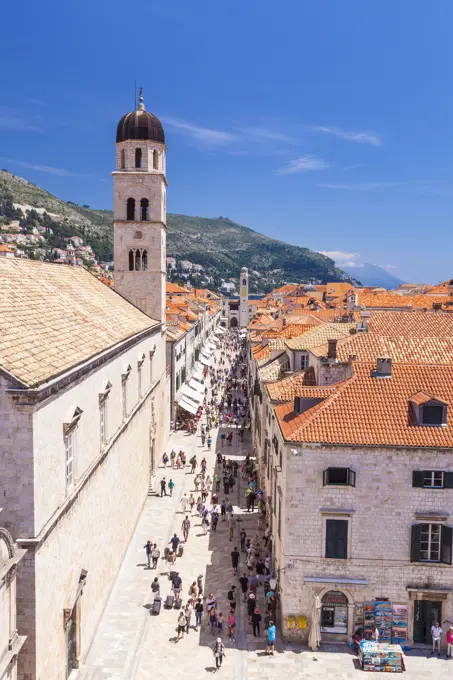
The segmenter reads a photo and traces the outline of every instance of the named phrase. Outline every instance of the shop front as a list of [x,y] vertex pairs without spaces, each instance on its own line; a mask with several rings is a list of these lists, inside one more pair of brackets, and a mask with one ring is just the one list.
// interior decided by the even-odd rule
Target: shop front
[[348,598],[342,591],[332,590],[324,594],[321,599],[321,634],[333,635],[347,638],[348,630]]

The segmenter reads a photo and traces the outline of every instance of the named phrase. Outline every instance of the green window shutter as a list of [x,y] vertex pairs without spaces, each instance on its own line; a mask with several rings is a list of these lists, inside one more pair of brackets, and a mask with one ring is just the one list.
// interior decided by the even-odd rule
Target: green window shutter
[[453,488],[453,472],[444,472],[444,480],[443,487],[446,488]]
[[325,556],[329,558],[342,559],[346,559],[347,557],[348,520],[328,520],[326,522],[326,547]]
[[441,562],[445,564],[452,564],[452,546],[453,528],[443,525],[442,524],[441,531]]
[[328,476],[328,469],[327,469],[323,471],[323,486],[324,486],[328,485],[329,481]]
[[417,562],[420,560],[421,540],[421,524],[417,524],[412,526],[411,531],[411,562]]
[[412,486],[414,487],[418,487],[422,488],[423,486],[424,475],[424,471],[418,470],[414,470],[412,474]]

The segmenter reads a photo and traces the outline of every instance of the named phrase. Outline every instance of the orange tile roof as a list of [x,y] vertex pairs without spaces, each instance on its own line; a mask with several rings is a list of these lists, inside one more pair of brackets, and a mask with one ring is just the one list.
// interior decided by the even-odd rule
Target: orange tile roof
[[13,250],[6,245],[4,245],[0,244],[0,252],[13,253],[14,253],[14,250]]
[[410,307],[413,309],[424,309],[422,308],[432,309],[432,304],[437,303],[445,304],[448,299],[444,296],[428,295],[421,294],[417,295],[403,295],[388,291],[384,293],[378,292],[364,293],[358,292],[358,301],[359,305],[364,304],[367,309],[378,308],[398,308],[403,310]]
[[379,335],[391,337],[397,337],[397,336],[418,338],[435,337],[453,337],[453,314],[442,312],[396,312],[376,311],[371,313],[369,325],[370,331]]
[[[453,364],[453,337],[423,337],[419,338],[401,337],[392,338],[369,333],[358,333],[343,339],[339,339],[337,345],[337,360],[342,361],[347,361],[349,356],[354,355],[357,361],[366,362],[374,361],[377,357],[390,357],[395,361],[399,363],[436,364]],[[318,357],[327,355],[327,343],[310,349],[310,352]]]
[[313,369],[311,368],[306,370],[296,373],[277,381],[266,385],[271,401],[292,401],[300,389],[305,386],[315,384],[315,377]]
[[187,294],[190,292],[189,291],[182,287],[176,284],[167,281],[166,284],[166,290],[167,294],[171,293]]
[[[332,396],[306,412],[303,418],[294,414],[292,402],[276,407],[275,411],[284,437],[291,441],[370,446],[453,448],[453,366],[435,366],[402,364],[394,363],[391,378],[373,378],[374,364],[356,363],[354,377],[336,386],[337,390]],[[448,404],[447,426],[439,427],[417,426],[409,403],[410,399],[420,391]]]
[[330,298],[331,297],[338,297],[346,295],[347,292],[353,288],[352,284],[347,282],[328,282],[325,287],[326,296]]
[[284,371],[289,370],[289,361],[287,356],[285,352],[282,353],[270,361],[267,360],[265,364],[259,369],[260,379],[264,382],[278,380],[281,378]]
[[326,323],[314,327],[297,337],[286,341],[286,345],[290,350],[297,351],[307,350],[318,345],[326,343],[328,339],[337,339],[349,336],[351,330],[355,330],[355,324],[347,323]]

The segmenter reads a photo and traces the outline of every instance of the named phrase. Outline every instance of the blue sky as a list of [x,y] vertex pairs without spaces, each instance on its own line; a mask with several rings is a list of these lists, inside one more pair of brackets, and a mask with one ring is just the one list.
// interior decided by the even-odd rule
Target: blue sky
[[378,0],[282,0],[279,4],[268,0],[191,0],[148,1],[137,6],[114,0],[41,1],[3,6],[1,24],[12,28],[2,32],[0,51],[3,66],[0,93],[0,166],[23,176],[65,199],[100,207],[111,207],[115,132],[118,119],[133,107],[134,80],[144,88],[145,105],[164,121],[168,148],[168,210],[174,212],[205,216],[226,216],[268,235],[317,250],[336,253],[337,262],[373,262],[406,280],[435,282],[452,276],[453,132],[452,44],[453,4],[450,0]]

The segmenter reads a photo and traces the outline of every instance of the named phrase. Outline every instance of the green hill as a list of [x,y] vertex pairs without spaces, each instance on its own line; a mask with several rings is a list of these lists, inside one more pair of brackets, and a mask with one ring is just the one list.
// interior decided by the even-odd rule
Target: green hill
[[[213,277],[214,285],[219,285],[222,279],[237,278],[241,266],[247,266],[251,272],[251,292],[266,292],[285,282],[316,282],[323,283],[334,280],[352,280],[346,273],[335,267],[333,260],[306,248],[292,245],[273,239],[223,217],[207,218],[168,214],[167,219],[168,234],[167,255],[202,265],[204,274]],[[34,211],[28,220],[21,219],[21,227],[27,228],[34,222],[50,227],[53,234],[45,239],[49,247],[65,247],[64,238],[73,235],[80,235],[86,244],[91,245],[100,261],[109,261],[113,259],[112,225],[112,211],[97,210],[61,200],[36,185],[6,171],[0,171],[0,219],[20,218],[21,214],[12,204],[47,210],[48,216],[37,215]],[[193,282],[203,286],[203,275]],[[177,281],[179,274],[170,272],[170,278]]]

